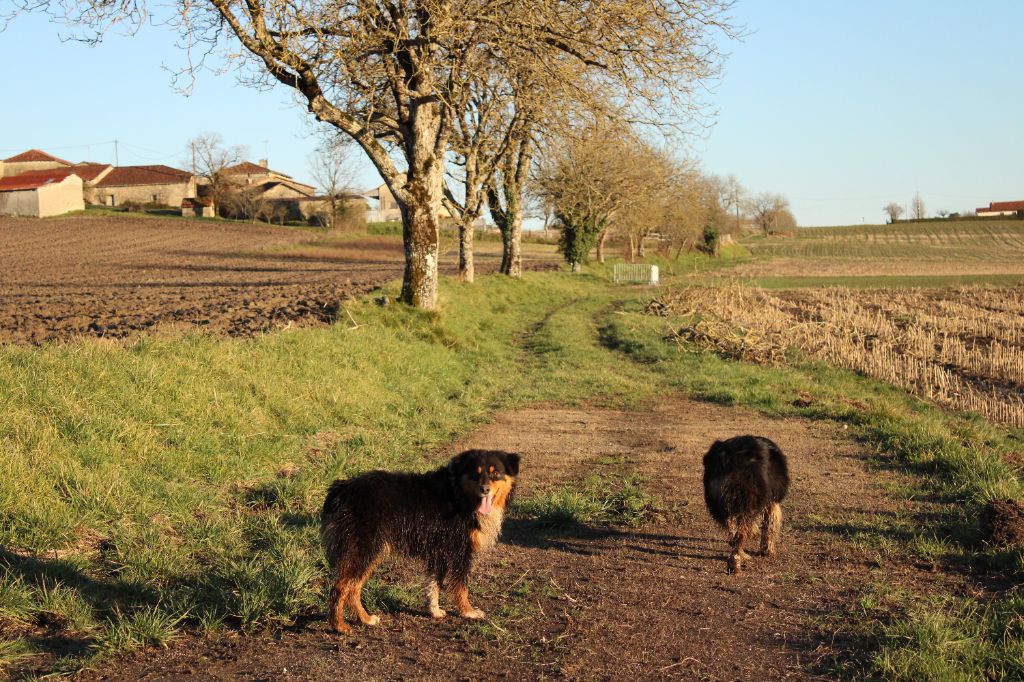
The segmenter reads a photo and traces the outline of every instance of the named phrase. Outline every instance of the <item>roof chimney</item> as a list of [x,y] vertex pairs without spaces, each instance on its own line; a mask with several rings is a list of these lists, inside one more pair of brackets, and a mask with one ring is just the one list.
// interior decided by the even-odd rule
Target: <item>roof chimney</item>
[[268,160],[266,159],[260,159],[258,163],[258,165],[264,168],[268,168]]

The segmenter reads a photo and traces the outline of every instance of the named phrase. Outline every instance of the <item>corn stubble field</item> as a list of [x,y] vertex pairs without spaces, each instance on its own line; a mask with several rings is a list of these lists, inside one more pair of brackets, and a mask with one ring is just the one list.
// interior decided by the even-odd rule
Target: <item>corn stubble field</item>
[[948,407],[977,412],[997,422],[1019,427],[1024,426],[1024,315],[1024,288],[960,288],[950,289],[860,290],[828,288],[774,292],[732,284],[724,287],[689,287],[667,293],[660,302],[673,312],[693,318],[693,323],[674,332],[680,340],[695,342],[733,358],[767,363],[784,362],[790,350],[880,379]]

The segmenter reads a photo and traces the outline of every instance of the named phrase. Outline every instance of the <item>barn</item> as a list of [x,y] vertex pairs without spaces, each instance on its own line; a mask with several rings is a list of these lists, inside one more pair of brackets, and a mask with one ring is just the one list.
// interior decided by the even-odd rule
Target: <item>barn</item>
[[0,215],[7,215],[37,217],[46,217],[59,215],[72,211],[84,209],[83,190],[83,183],[81,178],[68,169],[50,169],[24,172],[12,177],[0,178]]

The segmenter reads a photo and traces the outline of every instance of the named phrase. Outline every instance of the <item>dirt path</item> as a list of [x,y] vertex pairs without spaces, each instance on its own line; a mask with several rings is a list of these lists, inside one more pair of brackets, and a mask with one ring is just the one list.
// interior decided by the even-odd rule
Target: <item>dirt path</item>
[[[471,591],[491,620],[472,624],[452,617],[436,623],[409,606],[383,612],[383,625],[340,639],[328,633],[320,614],[284,632],[255,636],[225,636],[214,641],[189,637],[166,650],[141,652],[81,676],[87,680],[172,679],[579,679],[814,679],[806,667],[834,644],[814,621],[842,606],[873,580],[899,585],[944,579],[902,558],[879,564],[877,556],[859,550],[848,541],[851,527],[915,510],[889,497],[879,484],[896,475],[867,469],[865,452],[833,424],[797,420],[772,420],[744,410],[676,399],[648,410],[621,411],[589,408],[534,408],[506,414],[449,448],[453,452],[469,446],[506,448],[524,455],[520,493],[523,499],[567,486],[577,488],[588,475],[613,480],[632,474],[643,475],[645,489],[658,499],[656,517],[640,527],[573,526],[560,530],[545,529],[529,519],[514,518],[507,523],[504,541],[477,569]],[[793,477],[780,556],[771,561],[756,558],[741,577],[725,573],[726,543],[703,509],[700,457],[712,440],[742,433],[764,434],[777,441],[790,458]],[[382,576],[389,582],[419,580],[401,565]]]

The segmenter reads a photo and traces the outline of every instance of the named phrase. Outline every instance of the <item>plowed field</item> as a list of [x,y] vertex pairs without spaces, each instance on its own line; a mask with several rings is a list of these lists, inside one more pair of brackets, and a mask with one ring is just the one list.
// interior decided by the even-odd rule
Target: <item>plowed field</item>
[[[0,341],[33,344],[85,336],[121,338],[159,327],[185,326],[244,336],[284,326],[318,324],[334,320],[340,301],[402,276],[403,250],[398,237],[369,237],[331,240],[329,248],[319,248],[322,238],[306,230],[239,223],[149,218],[85,216],[48,220],[34,220],[0,217]],[[492,253],[478,255],[478,272],[494,271],[497,263]],[[454,259],[450,253],[442,258],[442,269],[454,271]]]

